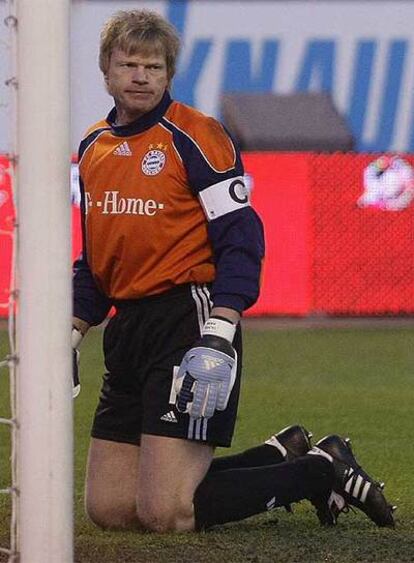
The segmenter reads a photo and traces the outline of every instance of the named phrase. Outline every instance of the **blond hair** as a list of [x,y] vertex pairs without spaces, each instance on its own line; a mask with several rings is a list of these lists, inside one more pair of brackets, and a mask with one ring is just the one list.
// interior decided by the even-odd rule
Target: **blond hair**
[[176,64],[180,46],[180,40],[175,27],[158,14],[152,11],[143,9],[144,10],[118,11],[106,22],[101,32],[100,39],[99,67],[104,74],[108,73],[111,55],[114,49],[118,48],[129,55],[140,53],[162,53],[165,57],[167,66],[168,80],[172,79],[176,70]]

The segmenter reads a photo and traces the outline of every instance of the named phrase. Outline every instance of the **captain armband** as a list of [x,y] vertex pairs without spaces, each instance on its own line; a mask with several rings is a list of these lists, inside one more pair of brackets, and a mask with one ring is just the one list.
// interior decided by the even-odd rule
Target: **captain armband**
[[243,176],[239,176],[235,178],[228,179],[203,189],[198,195],[206,216],[209,221],[213,220],[219,217],[250,205],[249,196],[249,191],[247,187]]

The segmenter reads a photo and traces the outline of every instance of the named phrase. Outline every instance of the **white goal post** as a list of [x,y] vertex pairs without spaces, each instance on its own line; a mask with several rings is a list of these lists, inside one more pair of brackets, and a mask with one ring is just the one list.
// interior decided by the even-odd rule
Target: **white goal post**
[[18,527],[18,547],[21,563],[68,563],[73,561],[73,452],[70,331],[71,327],[71,305],[70,268],[71,252],[70,219],[70,129],[69,34],[70,0],[16,0],[17,14],[17,79],[18,83],[17,106],[17,216],[19,225],[17,343],[19,363],[17,368],[18,404],[18,485],[20,493]]

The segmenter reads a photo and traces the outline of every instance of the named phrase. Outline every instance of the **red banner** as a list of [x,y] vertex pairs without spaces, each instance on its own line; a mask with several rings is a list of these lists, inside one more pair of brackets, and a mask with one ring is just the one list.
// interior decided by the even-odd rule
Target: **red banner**
[[263,221],[265,229],[266,257],[264,264],[263,279],[260,299],[248,313],[253,315],[270,314],[295,315],[306,315],[311,309],[311,250],[312,245],[311,234],[311,217],[309,213],[310,193],[309,154],[250,153],[243,156],[246,173],[250,179],[252,199],[253,204]]
[[355,315],[413,313],[414,309],[414,177],[411,167],[414,162],[414,157],[395,158],[388,163],[386,156],[337,154],[333,155],[313,155],[311,162],[312,194],[311,213],[313,226],[312,291],[312,310],[333,314],[351,314]]
[[[13,244],[13,227],[15,218],[12,192],[10,163],[6,157],[0,155],[0,317],[6,317],[8,313],[10,291]],[[81,248],[81,239],[80,216],[78,207],[75,203],[72,207],[72,258],[74,259],[79,255]]]
[[0,316],[7,316],[8,310],[10,281],[12,258],[13,240],[14,210],[11,187],[10,168],[10,164],[7,158],[0,155]]
[[[243,157],[253,203],[263,220],[265,228],[266,248],[261,294],[258,303],[247,313],[253,315],[290,315],[303,316],[313,313],[350,315],[414,313],[414,156],[391,157],[386,155],[289,153],[246,153]],[[14,218],[8,162],[4,156],[0,158],[0,316],[6,316],[9,287],[13,224]],[[76,168],[72,169],[73,232],[73,256],[77,256],[80,250],[81,238],[79,218]]]

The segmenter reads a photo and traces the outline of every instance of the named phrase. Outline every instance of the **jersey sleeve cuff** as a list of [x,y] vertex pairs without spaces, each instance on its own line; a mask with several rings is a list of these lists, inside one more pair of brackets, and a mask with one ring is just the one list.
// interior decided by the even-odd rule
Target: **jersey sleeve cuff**
[[213,301],[214,307],[225,307],[230,308],[235,310],[241,314],[247,307],[246,301],[242,297],[238,295],[226,294],[221,294],[213,297]]
[[85,310],[85,309],[75,302],[73,305],[73,316],[74,316],[86,322],[91,326],[96,326],[102,323],[106,318],[110,311],[110,307],[103,309],[103,308],[91,315],[90,312]]

